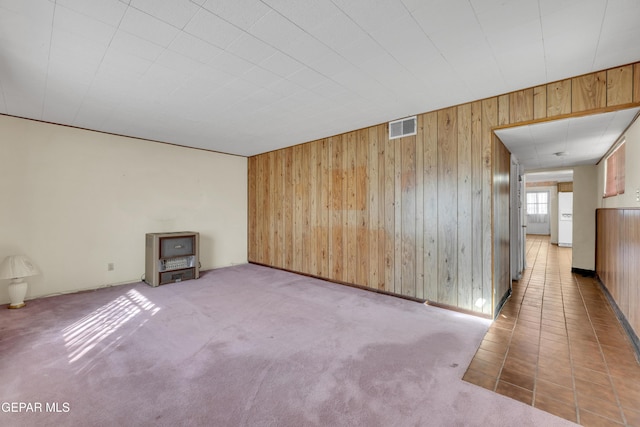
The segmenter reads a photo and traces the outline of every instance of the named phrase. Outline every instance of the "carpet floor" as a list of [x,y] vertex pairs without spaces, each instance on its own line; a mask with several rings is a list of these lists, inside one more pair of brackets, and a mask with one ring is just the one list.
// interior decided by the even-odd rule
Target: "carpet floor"
[[0,311],[0,426],[110,426],[114,425],[199,426],[558,426],[573,424],[527,405],[461,380],[489,326],[488,320],[272,269],[248,264],[204,272],[200,279],[153,288],[139,283],[28,301],[26,309]]

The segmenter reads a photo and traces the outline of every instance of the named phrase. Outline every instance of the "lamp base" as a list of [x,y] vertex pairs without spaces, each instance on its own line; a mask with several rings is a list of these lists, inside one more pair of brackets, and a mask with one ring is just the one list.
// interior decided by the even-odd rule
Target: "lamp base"
[[26,303],[22,302],[23,303],[16,304],[12,304],[8,305],[7,309],[17,309],[22,308],[26,306]]

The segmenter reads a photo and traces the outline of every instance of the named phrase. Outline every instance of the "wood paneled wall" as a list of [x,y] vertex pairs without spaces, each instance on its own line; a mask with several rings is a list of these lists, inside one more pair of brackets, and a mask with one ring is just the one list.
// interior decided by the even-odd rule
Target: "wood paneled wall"
[[504,254],[493,258],[493,287],[494,307],[500,305],[502,298],[507,295],[511,287],[510,252],[510,223],[511,219],[510,210],[510,180],[511,154],[494,133],[493,140],[493,215],[494,220],[493,227],[493,242],[494,254]]
[[611,295],[637,336],[640,336],[640,283],[638,279],[640,275],[640,216],[640,209],[628,208],[619,209],[598,209],[596,219],[596,273]]
[[249,158],[249,261],[332,280],[397,294],[490,315],[510,285],[508,232],[509,216],[509,155],[503,145],[492,138],[496,127],[566,116],[573,113],[596,112],[640,102],[640,66],[634,64],[419,115],[417,135],[389,141],[386,123]]

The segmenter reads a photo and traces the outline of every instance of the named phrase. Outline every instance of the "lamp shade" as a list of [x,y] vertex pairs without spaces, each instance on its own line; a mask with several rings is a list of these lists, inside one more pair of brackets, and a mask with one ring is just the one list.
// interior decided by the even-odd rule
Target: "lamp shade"
[[0,279],[13,279],[31,276],[39,274],[39,270],[34,266],[30,259],[23,255],[13,255],[5,258],[0,266]]

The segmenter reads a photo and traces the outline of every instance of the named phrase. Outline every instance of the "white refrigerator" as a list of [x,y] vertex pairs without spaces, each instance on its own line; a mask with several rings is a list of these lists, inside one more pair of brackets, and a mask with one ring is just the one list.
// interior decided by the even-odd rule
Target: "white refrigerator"
[[573,192],[558,192],[558,246],[568,247],[572,247],[572,221],[573,199]]

